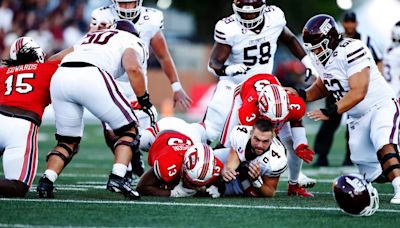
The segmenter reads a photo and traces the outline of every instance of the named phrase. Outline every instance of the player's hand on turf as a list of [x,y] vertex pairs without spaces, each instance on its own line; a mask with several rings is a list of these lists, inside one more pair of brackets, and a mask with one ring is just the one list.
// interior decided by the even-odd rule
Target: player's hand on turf
[[186,92],[182,89],[175,91],[173,95],[174,105],[174,107],[179,106],[183,111],[187,111],[190,107],[192,103],[192,99],[186,94]]
[[212,185],[206,189],[206,193],[207,191],[211,197],[214,198],[219,198],[221,196],[220,192],[219,192],[217,187],[213,185]]
[[312,162],[314,154],[314,151],[310,149],[308,145],[304,144],[300,144],[295,150],[296,155],[300,158],[305,162],[308,163]]
[[311,119],[315,121],[320,121],[320,120],[324,121],[329,120],[329,117],[324,115],[320,109],[316,109],[318,110],[311,111],[307,113],[307,116]]
[[170,197],[186,197],[193,196],[197,191],[193,189],[190,189],[183,187],[183,183],[181,180],[178,185],[177,185],[171,190]]
[[254,180],[258,179],[259,175],[260,177],[261,171],[261,170],[259,162],[250,162],[249,166],[249,170],[248,173],[251,179]]
[[237,173],[234,169],[224,167],[222,171],[222,175],[221,173],[222,178],[225,182],[229,182],[235,179],[236,179],[236,175],[238,175],[238,171]]

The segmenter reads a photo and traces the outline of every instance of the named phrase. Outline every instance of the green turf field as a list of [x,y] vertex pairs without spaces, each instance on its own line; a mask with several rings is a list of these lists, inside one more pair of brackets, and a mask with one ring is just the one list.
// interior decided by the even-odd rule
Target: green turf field
[[[343,159],[344,143],[343,129],[337,134],[338,138],[330,155],[330,161],[333,167],[327,168],[314,168],[308,165],[304,166],[305,173],[318,179],[318,184],[311,190],[316,194],[315,198],[299,198],[286,196],[287,181],[286,174],[282,177],[277,195],[274,199],[251,198],[222,198],[218,199],[204,198],[196,198],[176,199],[152,197],[144,197],[139,201],[129,201],[124,199],[122,195],[108,192],[105,188],[105,184],[112,165],[112,156],[103,142],[102,131],[99,125],[90,125],[86,127],[80,151],[55,183],[58,190],[55,200],[40,200],[36,197],[35,186],[45,167],[45,156],[54,144],[54,127],[44,125],[40,130],[40,152],[38,173],[31,191],[26,199],[0,199],[0,227],[174,227],[287,227],[376,227],[398,227],[400,220],[400,206],[389,205],[393,190],[390,184],[376,185],[380,195],[380,210],[371,217],[365,218],[351,217],[340,212],[336,206],[331,193],[332,180],[341,173],[350,172],[356,169],[352,168],[343,169],[339,166]],[[313,146],[313,129],[309,135],[310,143]]]

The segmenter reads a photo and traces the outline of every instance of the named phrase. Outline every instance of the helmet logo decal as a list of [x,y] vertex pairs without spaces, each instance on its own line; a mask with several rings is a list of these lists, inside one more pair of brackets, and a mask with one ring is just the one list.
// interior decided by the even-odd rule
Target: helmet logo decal
[[328,17],[322,24],[319,29],[320,29],[321,32],[325,35],[327,35],[330,30],[331,30],[332,26],[329,22],[330,22],[330,20]]

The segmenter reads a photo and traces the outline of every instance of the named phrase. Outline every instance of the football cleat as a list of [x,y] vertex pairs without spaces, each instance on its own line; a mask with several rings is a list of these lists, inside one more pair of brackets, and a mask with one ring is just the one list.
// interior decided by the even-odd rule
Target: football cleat
[[400,190],[399,193],[398,191],[390,201],[391,204],[400,204]]
[[125,178],[117,176],[117,175],[111,173],[109,176],[109,179],[107,183],[107,189],[112,192],[119,192],[129,199],[138,199],[140,198],[140,194],[132,189],[130,185],[130,184],[125,181]]
[[133,171],[131,170],[129,171],[127,171],[124,177],[125,182],[126,182],[130,185],[132,185],[133,179]]
[[299,174],[298,181],[298,185],[299,183],[300,187],[307,188],[312,188],[316,183],[316,179],[310,178],[306,176],[306,175],[301,172]]
[[55,189],[52,182],[45,176],[44,176],[40,178],[38,185],[36,191],[37,189],[38,197],[41,198],[54,198],[54,191]]
[[288,187],[288,195],[291,196],[309,197],[314,197],[314,195],[306,190],[305,188],[301,187],[298,183],[296,184],[290,184],[289,182]]
[[[144,171],[144,164],[142,160],[142,155],[140,151],[136,151],[133,155],[132,160],[131,159],[132,170],[133,174],[135,174],[139,177],[143,175]],[[132,174],[131,177],[131,182],[129,183],[132,183]]]

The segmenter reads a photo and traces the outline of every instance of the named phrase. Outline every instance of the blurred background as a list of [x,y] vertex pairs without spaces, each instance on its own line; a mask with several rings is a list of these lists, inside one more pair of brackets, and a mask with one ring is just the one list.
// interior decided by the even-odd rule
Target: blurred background
[[[177,67],[180,78],[185,89],[194,101],[193,106],[187,113],[180,113],[180,110],[172,107],[172,92],[166,78],[164,76],[157,61],[152,55],[149,62],[149,87],[153,102],[157,107],[161,115],[170,115],[178,113],[193,121],[200,120],[204,112],[209,99],[213,91],[216,80],[207,70],[207,65],[210,51],[213,44],[213,32],[215,23],[220,19],[232,14],[231,0],[204,0],[200,1],[186,0],[144,0],[143,5],[163,10],[165,26],[164,32],[173,58]],[[8,49],[11,42],[19,36],[31,36],[42,46],[48,56],[63,49],[71,46],[83,35],[88,31],[91,13],[93,9],[111,4],[111,0],[0,0],[0,53],[2,58],[8,58]],[[319,13],[326,13],[335,17],[339,22],[344,10],[352,10],[356,13],[359,24],[358,30],[373,36],[382,50],[389,44],[391,28],[399,19],[400,0],[301,0],[267,0],[267,4],[279,6],[285,13],[288,27],[296,34],[300,34],[303,26],[309,17]],[[284,84],[304,86],[302,79],[296,76],[303,74],[304,69],[301,63],[297,60],[281,45],[277,51],[274,72]],[[52,121],[51,111],[46,111],[45,120]]]

